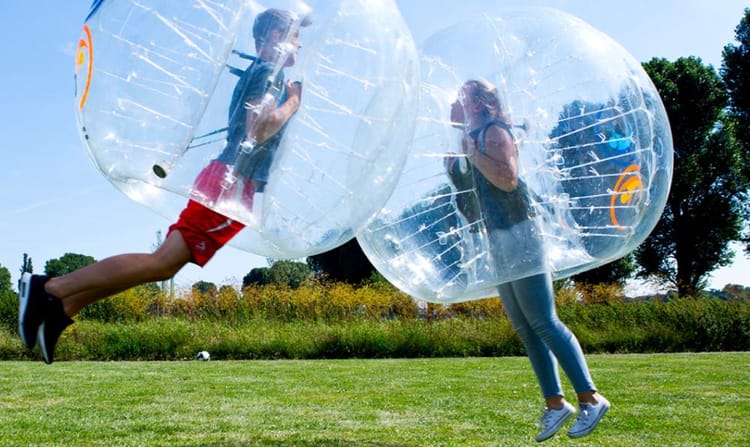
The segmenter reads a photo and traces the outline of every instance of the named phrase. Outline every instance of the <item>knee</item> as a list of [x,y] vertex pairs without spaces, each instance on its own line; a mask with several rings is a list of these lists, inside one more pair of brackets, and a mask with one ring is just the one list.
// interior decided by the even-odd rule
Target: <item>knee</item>
[[521,316],[517,315],[512,316],[508,314],[509,320],[514,330],[522,340],[526,341],[533,337],[535,332],[526,319]]
[[150,270],[152,278],[152,281],[163,281],[172,278],[183,267],[185,263],[161,256],[155,253],[151,255],[150,262]]
[[161,275],[161,280],[166,280],[171,278],[175,276],[179,271],[187,262],[178,262],[164,263],[160,271]]
[[531,342],[535,335],[535,333],[529,326],[525,325],[513,325],[515,331],[523,342],[526,343]]
[[149,269],[154,277],[154,281],[160,281],[172,278],[185,265],[192,260],[192,254],[178,230],[170,234],[162,245],[154,252],[148,255]]
[[155,277],[154,281],[163,281],[168,280],[175,276],[179,269],[176,269],[171,266],[163,266],[154,272],[154,277]]
[[533,331],[539,335],[542,339],[547,340],[554,338],[559,338],[566,339],[571,337],[572,335],[571,331],[564,325],[560,319],[553,315],[546,318],[538,318],[530,322]]

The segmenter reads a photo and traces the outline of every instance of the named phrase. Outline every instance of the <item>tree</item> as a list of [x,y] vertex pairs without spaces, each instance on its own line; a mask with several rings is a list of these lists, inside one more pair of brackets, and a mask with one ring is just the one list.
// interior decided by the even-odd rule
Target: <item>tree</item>
[[623,287],[626,281],[636,272],[637,268],[635,264],[634,255],[631,253],[621,258],[593,269],[574,275],[572,279],[577,283],[592,284],[610,284],[615,283]]
[[18,298],[12,287],[12,283],[10,271],[0,264],[0,326],[8,329],[9,330],[16,330],[17,326],[18,310]]
[[285,284],[292,288],[297,288],[305,281],[312,277],[312,272],[309,266],[304,263],[285,260],[281,260],[276,262],[269,268],[271,281],[276,284]]
[[252,285],[256,285],[261,286],[271,284],[270,273],[270,267],[257,267],[259,268],[254,268],[243,278],[242,287],[244,288]]
[[11,280],[11,276],[10,271],[6,268],[0,264],[0,292],[8,291],[12,291]]
[[376,270],[362,250],[355,237],[346,243],[332,250],[316,255],[307,258],[308,265],[317,276],[324,275],[330,280],[344,282],[351,284],[358,284],[370,278]]
[[312,271],[307,264],[299,262],[284,260],[275,261],[271,267],[267,268],[253,268],[243,279],[243,288],[252,285],[266,285],[271,284],[286,285],[292,288],[297,288],[305,281],[312,277]]
[[726,284],[722,290],[723,294],[726,299],[731,299],[741,301],[750,301],[750,287],[746,287],[741,285],[731,284]]
[[[737,142],[742,148],[741,153],[747,157],[750,152],[750,8],[745,8],[744,16],[735,30],[735,36],[738,44],[729,44],[724,47],[723,54],[723,62],[720,72],[725,83],[729,97],[729,114],[734,126]],[[746,232],[744,239],[746,253],[750,253],[750,232]],[[746,200],[744,209],[745,213],[744,218],[746,222],[750,217],[750,206]],[[746,177],[750,177],[750,165],[746,157],[744,173]]]
[[214,283],[201,280],[193,284],[191,288],[194,293],[200,294],[206,296],[215,297],[218,293],[218,288]]
[[742,173],[745,157],[741,152],[733,137],[733,127],[724,114],[727,98],[723,82],[711,66],[704,66],[699,58],[689,57],[670,62],[665,59],[655,58],[643,65],[661,95],[668,114],[673,137],[675,160],[671,189],[663,215],[652,233],[636,252],[636,257],[641,269],[637,276],[659,278],[675,286],[680,296],[693,296],[705,286],[706,275],[719,267],[730,264],[733,254],[728,243],[740,239],[742,227],[742,205],[748,184]]
[[33,273],[33,265],[31,257],[26,253],[24,253],[23,256],[22,265],[20,271],[21,269],[21,274],[28,272],[29,273]]
[[45,273],[51,277],[61,276],[70,273],[88,265],[95,263],[96,259],[90,256],[72,253],[66,253],[60,258],[49,260],[45,263]]

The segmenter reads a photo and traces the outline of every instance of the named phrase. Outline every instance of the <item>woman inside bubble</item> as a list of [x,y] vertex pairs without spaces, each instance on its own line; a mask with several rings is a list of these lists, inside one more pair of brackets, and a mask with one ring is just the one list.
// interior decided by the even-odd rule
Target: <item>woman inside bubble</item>
[[[518,151],[511,129],[510,121],[504,114],[497,90],[492,84],[483,80],[469,80],[463,86],[456,101],[452,104],[451,119],[455,126],[463,130],[462,151],[469,165],[466,175],[471,175],[478,195],[479,212],[488,234],[491,254],[497,272],[516,279],[497,286],[505,310],[512,325],[522,340],[541,389],[546,405],[540,420],[540,430],[536,437],[537,442],[552,437],[577,410],[564,399],[558,368],[558,362],[575,388],[579,405],[578,417],[567,433],[569,437],[576,438],[585,436],[592,432],[611,405],[604,397],[598,394],[578,340],[557,316],[550,269],[547,262],[542,238],[530,201],[528,188],[518,175]],[[462,176],[456,162],[456,157],[448,157],[446,164],[450,177],[456,182]]]

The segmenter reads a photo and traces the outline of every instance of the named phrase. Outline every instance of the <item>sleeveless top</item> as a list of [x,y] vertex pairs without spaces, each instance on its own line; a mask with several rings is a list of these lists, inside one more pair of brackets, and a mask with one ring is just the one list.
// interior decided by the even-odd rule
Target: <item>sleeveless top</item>
[[[472,165],[472,171],[481,211],[488,231],[495,229],[507,229],[514,225],[534,217],[535,213],[530,204],[529,191],[527,185],[519,178],[517,187],[511,192],[503,191],[488,181],[480,171]],[[494,125],[499,127],[508,132],[513,140],[513,135],[509,125],[500,121],[491,121],[481,128],[474,130],[468,134],[475,142],[477,150],[484,152],[486,148],[485,135],[487,129]]]

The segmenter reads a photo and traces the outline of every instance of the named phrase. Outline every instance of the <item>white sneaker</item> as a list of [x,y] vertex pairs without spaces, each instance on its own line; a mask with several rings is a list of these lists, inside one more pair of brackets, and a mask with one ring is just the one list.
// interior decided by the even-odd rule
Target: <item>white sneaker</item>
[[575,412],[575,408],[568,402],[563,402],[563,407],[559,409],[546,409],[544,410],[539,422],[540,431],[535,438],[538,443],[547,439],[548,439],[558,432],[561,427]]
[[579,403],[580,411],[576,421],[567,433],[570,438],[578,438],[583,437],[591,433],[596,427],[601,419],[610,407],[609,401],[600,395],[597,395],[598,402],[594,405],[586,403]]

